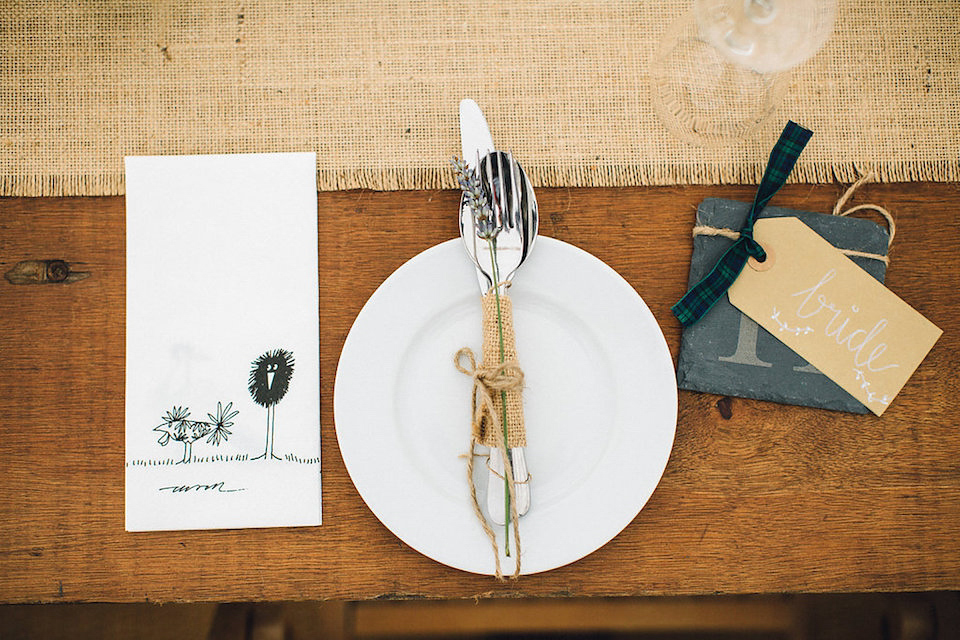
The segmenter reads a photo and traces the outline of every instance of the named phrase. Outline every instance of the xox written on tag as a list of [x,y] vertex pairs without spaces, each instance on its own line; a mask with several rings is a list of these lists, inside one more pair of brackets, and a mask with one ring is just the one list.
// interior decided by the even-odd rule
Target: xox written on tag
[[840,252],[796,217],[758,219],[753,235],[769,256],[763,264],[750,260],[728,292],[731,303],[879,416],[884,412],[942,334],[941,330]]

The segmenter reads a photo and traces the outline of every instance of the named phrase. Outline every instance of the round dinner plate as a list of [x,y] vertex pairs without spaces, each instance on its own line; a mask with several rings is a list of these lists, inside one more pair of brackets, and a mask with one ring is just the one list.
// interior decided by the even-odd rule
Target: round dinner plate
[[[616,272],[591,254],[559,240],[541,236],[508,291],[513,301],[518,360],[526,375],[523,396],[527,441],[526,456],[531,475],[531,508],[520,520],[523,574],[542,572],[573,562],[605,545],[636,517],[660,481],[672,447],[677,419],[677,393],[671,356],[656,320],[636,291]],[[467,345],[480,357],[481,304],[476,272],[458,238],[421,252],[390,275],[367,301],[346,338],[338,366],[334,394],[334,413],[339,446],[352,481],[371,510],[389,530],[415,550],[443,564],[469,572],[491,575],[496,571],[492,548],[471,507],[464,455],[469,451],[472,380],[454,367],[454,353]],[[486,466],[479,460],[474,469],[480,504],[485,506]],[[497,527],[503,574],[513,573],[515,554],[503,556],[503,526]]]

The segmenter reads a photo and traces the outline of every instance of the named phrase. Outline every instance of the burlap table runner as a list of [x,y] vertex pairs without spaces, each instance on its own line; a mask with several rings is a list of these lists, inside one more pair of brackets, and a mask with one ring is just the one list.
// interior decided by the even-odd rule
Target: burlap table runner
[[555,2],[545,0],[463,4],[444,0],[231,2],[204,0],[69,2],[35,0],[2,3],[0,14],[0,195],[122,194],[124,155],[297,151],[317,151],[319,189],[456,187],[447,159],[458,150],[457,105],[462,97],[475,97],[488,116],[496,142],[521,159],[534,184],[584,186],[759,181],[767,152],[788,117],[817,132],[793,176],[793,181],[851,181],[858,172],[872,166],[881,180],[960,180],[960,38],[960,3],[955,0],[840,0],[837,31],[822,52],[796,72],[777,116],[751,140],[724,150],[702,150],[671,139],[654,115],[649,98],[648,66],[662,32],[690,4],[688,0]]

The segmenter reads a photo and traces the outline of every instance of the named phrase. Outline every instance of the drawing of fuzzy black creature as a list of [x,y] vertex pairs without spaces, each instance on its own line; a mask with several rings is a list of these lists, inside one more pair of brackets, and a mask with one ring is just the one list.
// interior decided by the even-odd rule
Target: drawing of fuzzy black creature
[[253,459],[282,459],[274,454],[275,409],[277,405],[287,392],[293,372],[294,364],[293,354],[285,349],[276,349],[264,353],[253,362],[250,374],[248,387],[254,401],[267,409],[267,418],[266,441],[264,454]]

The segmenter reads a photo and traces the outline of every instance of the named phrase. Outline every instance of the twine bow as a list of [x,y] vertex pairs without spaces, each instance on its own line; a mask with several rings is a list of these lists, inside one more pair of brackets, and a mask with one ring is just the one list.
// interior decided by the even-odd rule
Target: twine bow
[[751,256],[761,262],[767,258],[764,249],[753,239],[753,228],[757,217],[775,193],[782,187],[801,153],[813,133],[789,120],[770,154],[768,163],[751,208],[741,229],[737,241],[724,253],[710,272],[684,295],[671,309],[684,328],[691,326],[704,316],[732,285]]
[[[467,476],[474,511],[492,545],[495,559],[495,574],[498,580],[504,580],[502,572],[495,534],[483,514],[479,504],[473,479],[474,459],[474,448],[480,441],[484,428],[493,428],[498,435],[498,447],[501,451],[504,464],[504,473],[507,479],[516,548],[516,561],[515,570],[511,577],[515,578],[519,577],[521,566],[521,548],[515,495],[515,483],[510,459],[503,441],[503,428],[495,408],[492,394],[496,392],[522,389],[524,377],[522,370],[515,361],[509,361],[493,366],[477,366],[474,353],[469,347],[463,347],[454,355],[454,364],[459,371],[473,379],[471,410],[472,419],[470,449],[467,455]],[[469,367],[461,365],[462,358],[468,359]]]

